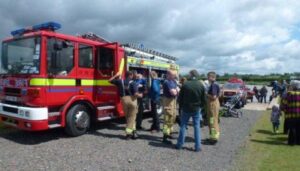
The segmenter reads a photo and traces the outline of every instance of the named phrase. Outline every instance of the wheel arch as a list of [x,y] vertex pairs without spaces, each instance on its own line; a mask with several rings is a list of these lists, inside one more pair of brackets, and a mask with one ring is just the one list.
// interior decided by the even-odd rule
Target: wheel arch
[[92,101],[87,97],[81,96],[76,96],[74,97],[73,97],[63,106],[62,111],[62,127],[65,127],[66,123],[66,116],[68,111],[74,106],[78,104],[82,104],[85,105],[90,112],[89,114],[92,120],[96,119],[96,108]]

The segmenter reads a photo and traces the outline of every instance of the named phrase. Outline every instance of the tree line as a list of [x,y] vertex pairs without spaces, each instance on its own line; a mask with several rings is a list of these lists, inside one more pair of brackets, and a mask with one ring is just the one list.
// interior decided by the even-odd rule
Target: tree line
[[[270,82],[276,80],[278,81],[285,80],[287,81],[295,79],[300,79],[300,72],[296,73],[285,73],[281,74],[277,73],[273,73],[261,75],[257,74],[239,74],[235,73],[231,74],[230,73],[226,73],[222,75],[217,75],[217,80],[220,81],[226,81],[231,78],[233,77],[237,77],[247,82]],[[199,79],[205,80],[206,79],[206,75],[205,74],[201,74]]]

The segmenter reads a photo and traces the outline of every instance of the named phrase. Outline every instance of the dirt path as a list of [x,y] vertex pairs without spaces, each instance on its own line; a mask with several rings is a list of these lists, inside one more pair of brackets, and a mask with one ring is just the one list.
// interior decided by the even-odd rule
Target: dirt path
[[261,103],[255,102],[253,103],[247,103],[247,105],[242,109],[249,110],[263,111],[267,110],[267,109],[269,105],[269,103]]
[[[212,170],[227,170],[230,166],[235,155],[238,151],[245,138],[248,134],[250,129],[260,115],[261,111],[251,110],[245,110],[242,118],[238,119],[234,118],[221,118],[221,140],[216,146],[202,145],[203,151],[200,153],[196,153],[190,150],[194,145],[193,140],[193,128],[189,127],[185,147],[188,148],[181,151],[176,150],[171,146],[167,146],[161,143],[161,133],[157,134],[152,134],[146,131],[140,132],[141,139],[134,141],[127,141],[123,139],[124,129],[124,123],[120,120],[112,122],[101,123],[88,134],[79,137],[73,138],[66,137],[61,129],[32,133],[20,131],[6,132],[0,133],[0,170],[98,170],[203,170],[207,171]],[[202,128],[202,139],[207,138],[208,134],[207,128]],[[150,119],[146,119],[143,123],[145,127],[150,128]],[[175,130],[179,130],[176,126]],[[174,139],[173,143],[177,142]]]

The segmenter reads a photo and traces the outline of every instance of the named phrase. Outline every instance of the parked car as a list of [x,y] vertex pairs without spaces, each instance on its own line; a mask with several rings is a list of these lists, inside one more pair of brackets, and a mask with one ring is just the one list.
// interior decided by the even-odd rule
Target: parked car
[[248,92],[244,82],[240,79],[235,77],[230,79],[229,78],[228,82],[227,82],[222,86],[220,98],[221,104],[224,104],[230,99],[234,96],[238,94],[239,94],[241,98],[239,103],[237,103],[237,108],[240,108],[244,106],[247,102],[247,96]]
[[246,87],[247,95],[247,100],[250,100],[252,103],[255,95],[255,92],[248,87]]

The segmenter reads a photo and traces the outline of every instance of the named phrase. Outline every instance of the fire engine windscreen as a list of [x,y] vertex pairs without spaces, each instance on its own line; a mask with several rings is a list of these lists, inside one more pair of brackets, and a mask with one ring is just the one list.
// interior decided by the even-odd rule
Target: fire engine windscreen
[[0,69],[1,74],[39,74],[40,68],[40,37],[31,37],[29,38],[17,39],[2,43],[2,47],[1,66],[1,71]]
[[53,38],[49,38],[47,41],[47,58],[48,70],[48,74],[53,75],[59,75],[64,76],[69,74],[69,72],[73,69],[74,65],[74,44],[71,42],[60,40]]

